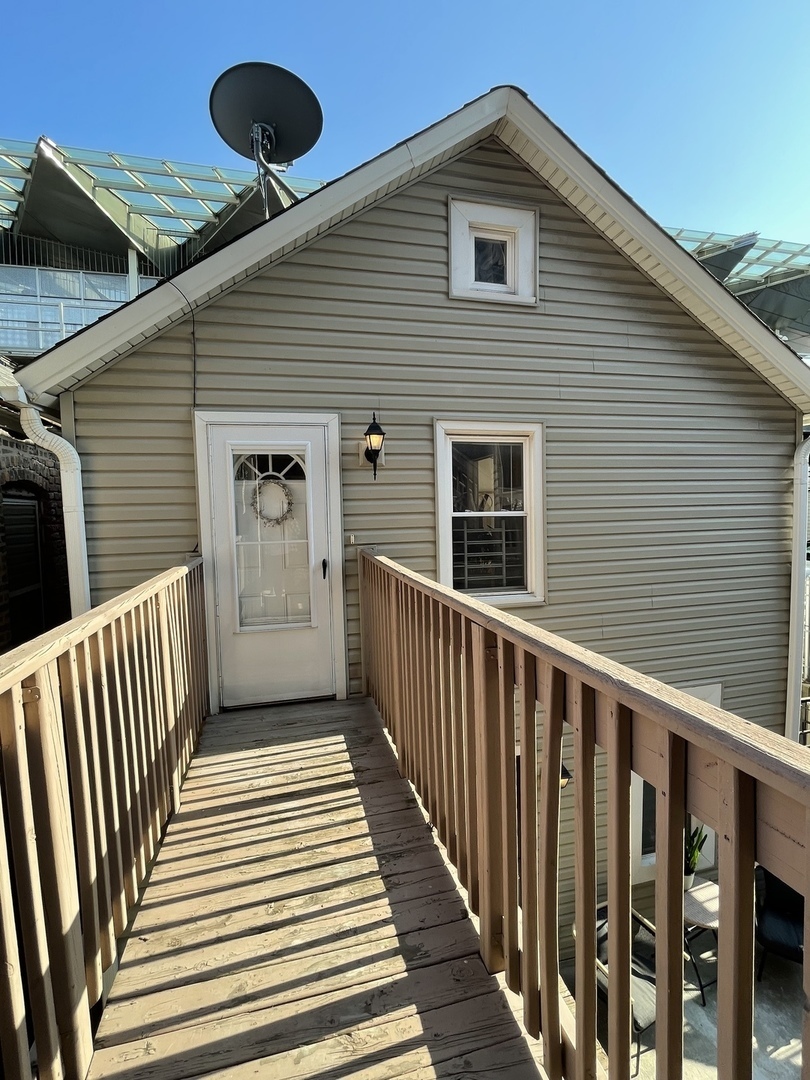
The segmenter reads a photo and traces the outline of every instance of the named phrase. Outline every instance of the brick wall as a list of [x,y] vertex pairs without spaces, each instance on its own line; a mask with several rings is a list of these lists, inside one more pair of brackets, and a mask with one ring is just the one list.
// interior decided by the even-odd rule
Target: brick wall
[[10,628],[3,493],[8,487],[22,489],[36,494],[39,503],[42,526],[41,536],[46,629],[70,618],[70,605],[59,468],[57,459],[51,452],[26,441],[0,436],[0,652],[8,650],[11,632]]

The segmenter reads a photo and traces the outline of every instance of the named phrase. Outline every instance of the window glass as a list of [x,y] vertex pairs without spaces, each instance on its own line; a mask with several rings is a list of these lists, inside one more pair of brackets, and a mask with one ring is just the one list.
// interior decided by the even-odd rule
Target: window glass
[[14,295],[36,296],[37,292],[37,270],[32,267],[14,267],[5,265],[0,267],[0,293]]
[[506,263],[507,255],[507,241],[487,238],[476,236],[474,240],[474,281],[481,283],[507,285]]
[[78,271],[69,271],[46,269],[39,269],[39,278],[40,292],[43,296],[80,299],[82,294],[82,274]]
[[124,275],[89,273],[84,274],[85,288],[85,298],[89,300],[104,300],[125,302],[129,297],[128,292],[128,278]]
[[452,548],[453,588],[468,591],[527,589],[527,518],[524,506],[523,477],[523,444],[519,442],[476,442],[454,441],[452,445],[452,475],[453,497]]
[[307,468],[305,460],[299,455],[269,452],[233,455],[234,499],[240,628],[310,625],[311,617],[309,556]]

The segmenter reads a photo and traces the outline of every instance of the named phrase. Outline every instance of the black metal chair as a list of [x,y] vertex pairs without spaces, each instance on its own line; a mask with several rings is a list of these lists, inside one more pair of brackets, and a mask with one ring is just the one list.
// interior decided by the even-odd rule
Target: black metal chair
[[[655,961],[655,927],[636,911],[631,910],[632,943],[631,948],[631,1006],[632,1028],[636,1046],[634,1076],[639,1072],[641,1046],[641,1035],[654,1025],[656,1012]],[[606,1004],[609,1000],[608,943],[608,929],[607,904],[597,907],[597,993]]]
[[804,897],[776,876],[760,866],[757,871],[762,886],[757,890],[756,921],[756,938],[763,949],[757,973],[757,981],[761,980],[767,955],[771,953],[798,963],[803,963],[804,911]]

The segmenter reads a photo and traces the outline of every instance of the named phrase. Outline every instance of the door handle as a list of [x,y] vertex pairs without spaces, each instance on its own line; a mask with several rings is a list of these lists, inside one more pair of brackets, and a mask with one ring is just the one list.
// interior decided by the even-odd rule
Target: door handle
[[326,580],[328,562],[325,557],[322,561],[322,567],[323,579]]

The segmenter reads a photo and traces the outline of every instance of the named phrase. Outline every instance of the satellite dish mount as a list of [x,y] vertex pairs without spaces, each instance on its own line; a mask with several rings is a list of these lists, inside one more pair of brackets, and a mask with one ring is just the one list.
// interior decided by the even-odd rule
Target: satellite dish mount
[[312,148],[321,134],[323,123],[322,110],[315,94],[298,76],[279,66],[250,61],[228,69],[216,81],[211,92],[209,106],[214,127],[226,143],[238,153],[255,161],[259,178],[266,218],[270,218],[269,189],[275,185],[276,166],[289,163]]

